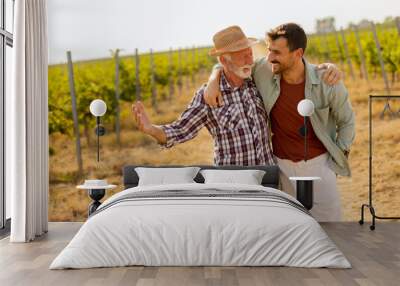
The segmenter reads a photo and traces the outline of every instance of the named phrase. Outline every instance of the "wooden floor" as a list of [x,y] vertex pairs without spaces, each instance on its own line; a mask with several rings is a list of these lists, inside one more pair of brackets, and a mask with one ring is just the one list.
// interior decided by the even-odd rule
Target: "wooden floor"
[[71,286],[80,285],[165,285],[169,286],[188,285],[225,285],[229,286],[240,285],[252,286],[271,285],[376,285],[388,286],[393,285],[400,285],[400,222],[378,222],[376,231],[370,231],[367,225],[361,226],[355,223],[328,223],[322,225],[332,239],[344,253],[354,267],[348,270],[338,269],[314,269],[279,267],[131,267],[76,270],[48,270],[49,264],[73,236],[80,227],[82,223],[50,223],[48,234],[31,243],[23,244],[10,244],[8,237],[0,241],[0,286],[35,285]]

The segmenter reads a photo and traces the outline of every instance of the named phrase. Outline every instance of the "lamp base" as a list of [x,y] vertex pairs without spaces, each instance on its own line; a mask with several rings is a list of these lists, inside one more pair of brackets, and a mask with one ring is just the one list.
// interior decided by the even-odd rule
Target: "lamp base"
[[97,210],[97,209],[101,204],[100,200],[104,197],[105,193],[105,189],[92,189],[88,190],[89,197],[94,201],[89,205],[88,212],[88,216],[89,216],[94,212]]

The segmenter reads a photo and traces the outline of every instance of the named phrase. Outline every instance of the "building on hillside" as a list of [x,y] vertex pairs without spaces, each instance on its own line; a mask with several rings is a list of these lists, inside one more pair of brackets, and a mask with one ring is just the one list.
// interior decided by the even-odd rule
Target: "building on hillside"
[[330,33],[335,31],[335,18],[333,17],[327,17],[325,18],[316,20],[316,33],[319,34]]

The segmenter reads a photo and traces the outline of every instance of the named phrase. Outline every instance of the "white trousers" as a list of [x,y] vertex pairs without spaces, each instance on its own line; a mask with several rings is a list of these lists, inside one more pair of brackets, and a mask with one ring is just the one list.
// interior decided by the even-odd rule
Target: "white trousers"
[[296,199],[296,181],[289,181],[289,177],[300,176],[310,176],[322,178],[313,182],[314,198],[313,207],[310,211],[313,216],[316,220],[321,222],[332,221],[341,221],[341,207],[340,198],[337,186],[336,175],[328,166],[328,154],[326,153],[307,161],[294,162],[290,160],[282,159],[276,157],[280,171],[281,189],[288,194],[294,196]]

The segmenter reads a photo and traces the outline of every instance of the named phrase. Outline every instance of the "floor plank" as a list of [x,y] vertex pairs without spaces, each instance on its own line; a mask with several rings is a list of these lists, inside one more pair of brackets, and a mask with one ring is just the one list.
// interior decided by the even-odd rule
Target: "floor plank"
[[344,222],[342,223],[327,223],[321,224],[330,237],[344,253],[352,265],[353,269],[316,269],[281,267],[145,267],[141,266],[76,270],[64,270],[50,271],[48,267],[57,254],[62,250],[80,228],[83,223],[49,223],[49,233],[30,243],[10,243],[8,238],[0,240],[0,285],[5,286],[30,285],[65,285],[69,286],[78,285],[125,285],[148,286],[179,286],[183,285],[206,286],[226,285],[233,286],[296,285],[312,286],[325,285],[384,286],[399,285],[400,261],[400,222],[379,222],[375,231],[370,231],[367,225],[361,226],[354,222]]

